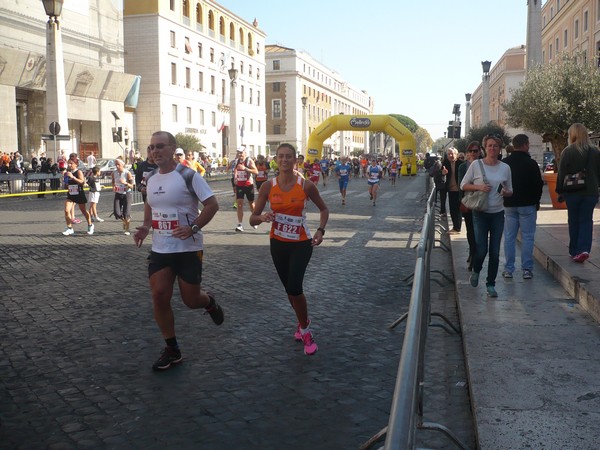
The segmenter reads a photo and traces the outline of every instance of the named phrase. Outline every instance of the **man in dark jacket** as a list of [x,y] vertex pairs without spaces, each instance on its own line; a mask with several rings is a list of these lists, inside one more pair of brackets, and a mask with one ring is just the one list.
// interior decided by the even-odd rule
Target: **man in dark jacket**
[[542,193],[543,183],[539,166],[529,155],[529,137],[524,134],[517,134],[512,141],[514,149],[508,157],[504,158],[503,162],[509,165],[511,169],[513,189],[513,195],[509,197],[504,197],[505,216],[504,235],[504,242],[505,264],[503,274],[503,278],[513,278],[513,273],[515,269],[515,257],[516,237],[520,228],[521,232],[521,263],[522,275],[524,279],[531,279],[533,275],[533,253],[537,215]]
[[[449,208],[452,224],[452,228],[449,232],[449,234],[455,234],[460,233],[462,222],[462,216],[460,210],[460,192],[458,178],[458,167],[465,162],[458,159],[458,149],[451,147],[446,151],[446,157],[443,162],[443,174],[445,171],[446,177],[446,181],[445,192],[447,192]],[[442,194],[442,200],[445,204],[445,196]]]

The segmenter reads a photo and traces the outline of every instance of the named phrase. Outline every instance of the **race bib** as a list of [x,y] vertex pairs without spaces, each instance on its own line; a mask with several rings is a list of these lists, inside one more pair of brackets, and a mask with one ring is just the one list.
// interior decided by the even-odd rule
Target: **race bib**
[[117,193],[121,194],[125,194],[127,190],[127,186],[118,184],[117,183],[114,187],[114,192]]
[[172,210],[162,210],[152,211],[152,227],[155,233],[165,236],[171,236],[174,230],[178,225],[178,212],[174,209]]
[[68,185],[69,196],[70,195],[78,195],[79,193],[79,185]]
[[304,218],[300,217],[277,213],[273,225],[274,234],[283,238],[293,240],[299,240],[300,236],[300,232]]
[[348,175],[348,171],[345,169],[340,169],[339,172],[340,176],[346,176]]
[[240,182],[244,182],[248,179],[247,176],[248,175],[247,172],[243,171],[236,171],[236,180]]

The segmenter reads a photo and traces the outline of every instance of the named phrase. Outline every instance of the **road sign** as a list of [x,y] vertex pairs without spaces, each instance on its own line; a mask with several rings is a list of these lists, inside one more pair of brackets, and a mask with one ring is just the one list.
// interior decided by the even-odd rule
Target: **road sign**
[[58,122],[54,121],[49,125],[49,130],[52,135],[59,135],[61,128],[60,124]]
[[52,141],[56,140],[60,141],[62,140],[67,141],[71,139],[69,135],[57,135],[55,136],[51,134],[42,134],[41,139],[45,141]]

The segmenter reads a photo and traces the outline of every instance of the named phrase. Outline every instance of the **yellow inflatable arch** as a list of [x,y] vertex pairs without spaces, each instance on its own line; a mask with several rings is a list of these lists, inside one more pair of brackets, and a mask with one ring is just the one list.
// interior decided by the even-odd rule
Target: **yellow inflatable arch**
[[386,115],[365,115],[355,116],[340,114],[331,117],[323,122],[310,134],[305,152],[305,158],[317,158],[321,159],[324,141],[337,131],[381,131],[395,138],[399,144],[400,156],[402,162],[401,175],[415,175],[417,171],[416,158],[416,145],[415,140],[411,132],[392,116]]

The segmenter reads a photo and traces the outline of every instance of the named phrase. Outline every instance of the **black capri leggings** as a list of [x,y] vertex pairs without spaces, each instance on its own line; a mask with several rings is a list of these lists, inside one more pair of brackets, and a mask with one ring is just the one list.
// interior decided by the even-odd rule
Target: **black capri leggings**
[[310,240],[298,242],[285,242],[275,239],[271,239],[270,244],[271,256],[278,274],[287,294],[295,296],[303,294],[303,281],[307,266],[311,258],[313,250]]
[[124,219],[129,220],[130,218],[131,205],[133,198],[132,192],[128,192],[124,194],[115,193],[114,202],[114,208],[113,212],[116,219],[120,220]]

